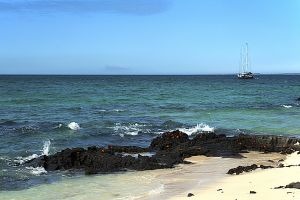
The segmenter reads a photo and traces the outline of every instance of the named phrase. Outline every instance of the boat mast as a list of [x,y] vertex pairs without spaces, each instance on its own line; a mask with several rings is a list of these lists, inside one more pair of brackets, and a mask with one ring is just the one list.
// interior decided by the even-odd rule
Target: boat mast
[[243,46],[241,46],[240,55],[239,69],[239,70],[240,75],[243,71]]
[[249,72],[249,66],[248,51],[248,44],[246,41],[245,50],[246,51],[245,54],[246,52],[245,59],[245,72]]

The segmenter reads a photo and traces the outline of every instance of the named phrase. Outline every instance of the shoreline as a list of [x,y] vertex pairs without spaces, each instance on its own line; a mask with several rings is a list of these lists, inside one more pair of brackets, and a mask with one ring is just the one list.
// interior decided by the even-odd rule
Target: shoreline
[[[64,180],[49,184],[45,184],[19,191],[0,192],[0,197],[5,200],[12,199],[29,200],[41,198],[48,199],[87,199],[96,200],[102,195],[103,199],[126,200],[124,199],[144,200],[167,199],[171,200],[196,199],[222,199],[226,200],[233,199],[243,200],[254,199],[272,199],[276,200],[293,199],[293,197],[300,197],[300,193],[294,189],[272,189],[267,185],[269,181],[263,177],[271,178],[272,188],[285,185],[298,180],[296,174],[300,173],[300,167],[290,167],[266,169],[259,169],[249,172],[245,172],[239,175],[230,175],[225,173],[230,169],[241,165],[245,166],[253,164],[271,165],[275,167],[282,163],[283,165],[300,164],[300,156],[296,153],[285,155],[278,153],[266,153],[255,151],[251,151],[247,153],[242,153],[243,158],[228,158],[200,156],[195,156],[185,159],[193,164],[179,164],[175,168],[140,171],[133,171],[122,173],[104,175],[84,176]],[[111,191],[103,196],[104,186]],[[278,178],[281,174],[285,175],[289,174],[285,180]],[[43,196],[51,191],[55,191],[47,198]],[[249,194],[249,190],[257,192],[256,194]],[[191,192],[194,196],[186,197]],[[112,178],[114,182],[109,182]],[[274,193],[276,197],[271,196]],[[218,191],[221,187],[222,191]],[[251,185],[248,181],[251,180]]]
[[[23,166],[36,168],[41,167],[49,172],[56,171],[81,170],[88,174],[77,178],[66,179],[48,185],[46,184],[15,192],[11,191],[0,192],[1,199],[19,199],[14,196],[22,197],[28,196],[22,199],[32,199],[32,194],[42,196],[51,191],[56,191],[50,199],[98,199],[99,195],[104,199],[170,199],[179,200],[188,198],[195,199],[200,196],[206,195],[206,199],[214,199],[216,195],[222,194],[226,200],[240,195],[235,193],[236,182],[248,199],[250,190],[258,191],[262,194],[269,192],[260,190],[265,181],[264,179],[255,185],[260,188],[247,188],[247,179],[240,179],[240,177],[255,177],[258,181],[260,176],[255,174],[265,173],[269,171],[282,171],[287,174],[300,172],[300,167],[291,167],[277,168],[282,165],[299,164],[300,156],[296,153],[300,148],[298,138],[269,135],[246,135],[242,134],[230,137],[224,134],[206,133],[201,133],[192,138],[179,130],[171,132],[167,132],[153,139],[149,147],[144,148],[135,146],[121,146],[95,147],[66,149],[51,155],[44,155],[25,162]],[[249,166],[257,163],[254,171],[230,176],[227,172],[240,166]],[[284,186],[296,180],[288,178],[286,182],[277,182],[273,187]],[[187,197],[189,192],[196,196]],[[251,198],[256,196],[261,197],[260,195],[251,194]],[[282,163],[287,154],[288,159]],[[266,170],[265,167],[274,167]]]
[[[196,186],[190,189],[179,195],[176,195],[169,198],[170,200],[197,199],[208,199],[212,200],[217,199],[229,200],[232,199],[243,200],[250,199],[257,200],[266,199],[281,200],[296,199],[300,197],[300,190],[296,189],[286,188],[281,188],[275,189],[276,187],[285,186],[293,182],[297,182],[300,180],[297,176],[300,172],[300,166],[290,166],[292,167],[272,168],[270,169],[256,170],[249,172],[245,172],[239,175],[228,175],[204,187],[198,187]],[[296,152],[287,156],[282,163],[286,166],[292,163],[294,165],[300,165],[300,155]],[[187,193],[191,193],[194,195],[187,198]]]

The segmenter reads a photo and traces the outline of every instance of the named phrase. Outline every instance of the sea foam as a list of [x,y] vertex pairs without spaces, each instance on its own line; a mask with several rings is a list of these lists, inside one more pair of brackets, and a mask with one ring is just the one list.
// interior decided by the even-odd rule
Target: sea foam
[[36,154],[32,154],[32,155],[25,157],[16,157],[16,159],[14,160],[16,163],[23,164],[26,162],[35,158],[38,158],[40,156]]
[[80,128],[79,124],[75,122],[72,122],[68,124],[68,128],[70,128],[72,130],[79,130]]
[[[146,125],[136,123],[127,125],[123,125],[119,123],[116,123],[114,127],[113,128],[115,132],[116,133],[120,133],[118,134],[122,137],[124,137],[124,135],[128,135],[135,136],[139,134],[139,131],[140,133],[143,129],[141,128],[145,126]],[[145,131],[147,131],[146,129]]]
[[287,108],[291,108],[293,106],[289,105],[282,105],[282,107]]
[[46,140],[48,141],[45,141],[43,145],[43,149],[41,150],[42,154],[38,155],[39,154],[33,154],[29,156],[25,157],[16,157],[16,159],[14,160],[16,163],[23,164],[26,162],[39,157],[45,155],[47,155],[48,157],[51,143],[50,140]]
[[196,125],[196,126],[189,128],[180,128],[179,130],[189,135],[191,135],[201,132],[214,132],[214,127],[210,127],[210,126],[203,123],[199,124]]
[[44,155],[48,156],[49,154],[50,147],[51,143],[50,140],[46,140],[48,141],[45,141],[43,146],[42,155]]
[[46,174],[47,172],[44,167],[35,167],[37,168],[31,167],[25,167],[31,171],[31,174],[36,175]]

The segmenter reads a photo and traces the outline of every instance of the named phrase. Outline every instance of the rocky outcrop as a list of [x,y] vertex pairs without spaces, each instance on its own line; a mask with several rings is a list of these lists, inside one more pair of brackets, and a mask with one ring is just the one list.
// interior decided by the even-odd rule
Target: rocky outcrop
[[299,143],[299,139],[288,137],[279,136],[267,135],[246,135],[242,134],[235,137],[235,143],[236,143],[240,145],[242,149],[253,150],[265,152],[284,152],[288,149],[300,150],[300,146],[295,144]]
[[235,168],[230,169],[227,173],[228,174],[234,174],[238,175],[244,172],[249,172],[255,170],[259,168],[263,169],[274,168],[273,166],[267,166],[261,165],[259,166],[255,164],[253,164],[249,166],[239,166]]
[[173,162],[169,162],[166,158],[164,163],[154,157],[143,156],[139,155],[136,159],[134,156],[126,155],[122,155],[120,150],[124,150],[124,152],[132,153],[141,152],[139,148],[135,148],[131,147],[127,148],[126,147],[118,148],[106,148],[90,147],[92,148],[85,149],[81,148],[67,149],[50,156],[44,156],[34,159],[27,163],[31,166],[36,167],[42,166],[48,171],[59,170],[80,169],[84,169],[86,174],[92,174],[104,172],[113,172],[127,170],[147,170],[163,168],[172,167],[175,163],[173,158],[169,158]]
[[[114,146],[110,145],[106,148],[93,146],[86,149],[80,148],[66,149],[49,156],[44,156],[28,161],[25,165],[35,167],[44,167],[47,171],[59,170],[80,169],[85,170],[86,174],[104,173],[128,170],[148,170],[166,168],[171,168],[180,163],[184,163],[185,158],[198,155],[225,157],[243,157],[239,154],[248,150],[253,150],[267,152],[289,152],[292,150],[299,150],[299,145],[294,145],[300,140],[292,138],[276,136],[256,135],[240,135],[232,137],[225,137],[227,135],[211,133],[204,133],[197,135],[193,138],[189,138],[188,135],[177,130],[172,132],[167,132],[152,140],[151,144],[148,148],[144,148],[133,146]],[[240,167],[229,171],[237,174],[246,171],[256,169],[258,166]],[[145,152],[153,152],[154,156],[141,156]]]
[[285,186],[283,186],[275,187],[275,189],[280,189],[289,188],[300,189],[300,182],[294,182],[289,184]]
[[153,139],[151,143],[149,148],[152,150],[168,150],[172,149],[180,144],[185,143],[189,141],[188,135],[178,130],[171,132],[167,132],[158,137]]

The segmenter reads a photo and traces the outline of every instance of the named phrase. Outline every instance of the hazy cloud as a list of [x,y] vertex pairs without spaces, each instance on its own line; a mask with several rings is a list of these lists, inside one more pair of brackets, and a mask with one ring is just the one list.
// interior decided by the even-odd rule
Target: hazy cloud
[[170,0],[8,0],[0,0],[0,12],[57,12],[90,12],[94,13],[101,12],[108,12],[129,14],[140,15],[149,15],[164,12],[169,8],[170,4]]
[[112,65],[108,65],[104,67],[104,69],[103,73],[106,74],[116,74],[120,75],[125,74],[131,74],[132,72],[131,68],[127,67],[119,66]]

